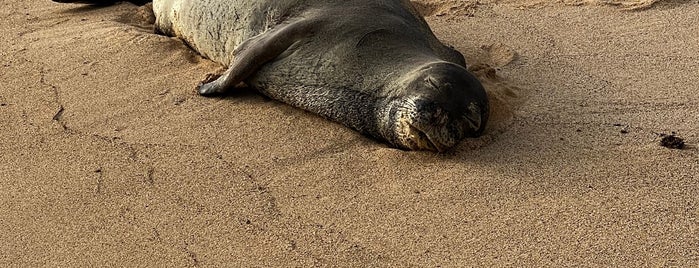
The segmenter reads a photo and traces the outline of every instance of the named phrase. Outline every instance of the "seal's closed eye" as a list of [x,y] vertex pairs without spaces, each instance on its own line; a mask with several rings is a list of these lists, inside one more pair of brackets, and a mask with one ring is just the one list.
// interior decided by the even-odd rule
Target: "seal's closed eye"
[[371,42],[371,39],[375,36],[383,38],[385,38],[385,36],[390,34],[390,31],[386,29],[376,29],[368,32],[362,35],[362,36],[359,40],[355,46],[355,47],[359,48]]

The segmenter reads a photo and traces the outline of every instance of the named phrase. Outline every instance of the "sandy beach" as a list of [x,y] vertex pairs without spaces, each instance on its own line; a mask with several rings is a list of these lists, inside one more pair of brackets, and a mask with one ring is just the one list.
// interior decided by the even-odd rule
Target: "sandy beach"
[[[223,98],[203,98],[193,91],[197,82],[222,67],[190,50],[178,39],[154,34],[138,6],[128,3],[99,8],[37,0],[1,0],[0,5],[0,60],[0,267],[83,267],[87,266],[192,267],[460,267],[547,266],[698,267],[699,258],[699,0],[420,0],[415,3],[439,38],[461,51],[490,94],[493,115],[484,137],[464,141],[448,154],[396,150],[336,123],[276,101],[245,88]],[[661,138],[673,134],[685,141],[684,150],[661,147]]]

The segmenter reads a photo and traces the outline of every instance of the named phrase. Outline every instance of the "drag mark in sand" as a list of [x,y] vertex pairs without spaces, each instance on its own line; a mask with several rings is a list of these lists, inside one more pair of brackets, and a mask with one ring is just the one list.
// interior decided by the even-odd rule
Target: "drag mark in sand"
[[47,71],[43,66],[40,72],[40,84],[41,84],[47,87],[50,87],[53,93],[54,98],[54,102],[58,105],[58,109],[52,118],[52,120],[58,122],[64,131],[68,130],[66,123],[62,121],[62,117],[65,111],[65,107],[61,101],[60,95],[60,91],[59,87],[53,84],[48,82],[46,78]]
[[146,175],[147,181],[151,187],[154,186],[154,169],[153,167],[149,167]]
[[187,255],[188,259],[192,262],[194,267],[199,267],[200,265],[200,261],[197,256],[196,253],[189,249],[189,243],[185,241],[185,245],[183,248],[184,251]]
[[97,175],[98,173],[97,183],[95,192],[100,195],[103,194],[103,181],[104,181],[102,168],[99,168],[94,171]]

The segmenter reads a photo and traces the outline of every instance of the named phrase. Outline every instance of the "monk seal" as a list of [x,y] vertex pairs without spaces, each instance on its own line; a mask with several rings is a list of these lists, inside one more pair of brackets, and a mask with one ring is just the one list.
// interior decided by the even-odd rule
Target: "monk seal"
[[[197,86],[199,94],[206,96],[222,94],[242,82],[272,98],[315,113],[402,149],[419,150],[446,151],[467,137],[479,137],[484,130],[489,114],[487,95],[480,82],[467,70],[463,55],[437,39],[425,21],[407,0],[155,0],[152,7],[156,18],[156,30],[167,35],[178,37],[203,56],[229,67],[220,77]],[[106,1],[79,1],[61,0],[58,2],[74,2],[102,4]]]

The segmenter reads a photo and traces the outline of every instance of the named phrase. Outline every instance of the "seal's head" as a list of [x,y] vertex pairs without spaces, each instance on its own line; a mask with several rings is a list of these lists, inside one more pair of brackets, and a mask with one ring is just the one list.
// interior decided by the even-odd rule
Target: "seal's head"
[[400,84],[402,88],[402,94],[392,101],[388,111],[388,130],[393,133],[385,133],[391,143],[399,147],[411,150],[429,150],[443,152],[454,146],[466,137],[478,137],[483,133],[489,114],[489,107],[486,93],[480,82],[462,66],[446,62],[436,62],[421,66],[405,75]]

